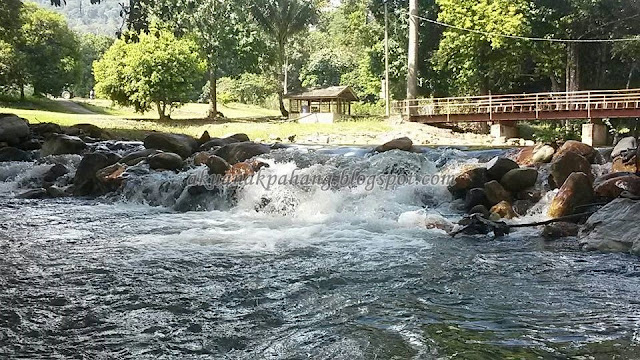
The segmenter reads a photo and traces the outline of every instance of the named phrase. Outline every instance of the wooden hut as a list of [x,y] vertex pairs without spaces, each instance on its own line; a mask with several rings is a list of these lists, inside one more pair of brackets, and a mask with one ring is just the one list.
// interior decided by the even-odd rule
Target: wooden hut
[[289,94],[285,97],[289,100],[289,115],[291,119],[295,119],[301,123],[332,123],[336,121],[342,120],[351,116],[351,102],[359,100],[352,88],[348,86],[334,86],[322,89],[318,89],[296,94]]

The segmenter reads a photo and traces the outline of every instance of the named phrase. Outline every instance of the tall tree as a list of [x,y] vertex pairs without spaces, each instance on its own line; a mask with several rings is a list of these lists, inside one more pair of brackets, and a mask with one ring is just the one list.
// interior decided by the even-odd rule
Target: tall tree
[[253,4],[252,8],[252,13],[257,22],[273,39],[275,43],[275,63],[278,82],[278,93],[280,110],[283,116],[288,116],[288,112],[284,105],[284,90],[286,55],[286,49],[290,39],[295,35],[303,31],[317,19],[317,10],[315,6],[311,1],[305,0],[256,0]]
[[33,86],[35,94],[59,94],[64,87],[73,83],[78,55],[78,43],[76,35],[69,29],[66,22],[62,16],[54,12],[42,8],[32,3],[23,3],[22,16],[23,24],[21,30],[20,38],[16,47],[19,52],[23,54],[25,62],[29,65],[24,78],[20,79],[20,88],[29,83]]
[[242,12],[244,5],[243,1],[233,0],[158,0],[150,9],[152,15],[156,18],[166,21],[169,27],[179,36],[194,36],[202,54],[207,63],[207,71],[210,85],[209,104],[209,117],[214,118],[218,116],[217,101],[217,81],[220,77],[237,75],[250,69],[258,63],[258,57],[261,52],[257,30],[252,23],[247,21]]

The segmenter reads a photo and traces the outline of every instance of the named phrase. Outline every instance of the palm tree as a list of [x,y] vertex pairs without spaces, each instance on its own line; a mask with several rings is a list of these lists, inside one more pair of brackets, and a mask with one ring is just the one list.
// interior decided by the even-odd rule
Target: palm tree
[[278,92],[280,109],[283,116],[288,116],[288,112],[284,105],[284,85],[285,77],[284,68],[286,60],[286,47],[290,38],[295,35],[307,29],[317,18],[317,10],[312,2],[308,0],[257,0],[252,7],[252,13],[259,26],[272,37],[274,38],[277,47],[276,60],[278,79]]

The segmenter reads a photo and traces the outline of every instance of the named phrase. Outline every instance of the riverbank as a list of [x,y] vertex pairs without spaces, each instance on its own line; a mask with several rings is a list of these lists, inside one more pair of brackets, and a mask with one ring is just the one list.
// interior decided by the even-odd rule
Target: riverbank
[[92,124],[106,130],[115,136],[129,139],[142,140],[151,131],[179,133],[198,138],[205,130],[213,137],[224,137],[237,133],[244,133],[257,141],[323,145],[377,145],[399,137],[408,136],[418,145],[447,146],[468,146],[481,147],[515,145],[522,145],[526,143],[498,143],[489,135],[458,132],[432,126],[404,122],[394,119],[387,121],[379,117],[366,117],[351,121],[340,122],[332,124],[300,124],[279,119],[277,111],[241,104],[220,105],[220,110],[227,118],[216,121],[204,120],[208,104],[188,104],[176,110],[171,121],[158,121],[153,113],[136,114],[130,109],[111,106],[108,101],[98,100],[76,99],[72,102],[64,100],[34,99],[24,103],[6,102],[0,103],[0,113],[13,113],[33,123],[51,122],[63,126],[70,126],[80,124]]

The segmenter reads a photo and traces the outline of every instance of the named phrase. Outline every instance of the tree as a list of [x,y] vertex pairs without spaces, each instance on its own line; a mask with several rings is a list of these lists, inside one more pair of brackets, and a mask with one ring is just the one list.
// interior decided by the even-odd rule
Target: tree
[[288,116],[288,112],[284,105],[284,90],[286,55],[286,49],[290,39],[296,34],[306,30],[317,18],[317,10],[313,3],[307,0],[256,0],[252,7],[252,14],[261,28],[271,36],[275,43],[275,63],[278,82],[278,93],[280,109],[283,116]]
[[32,84],[35,94],[59,94],[63,88],[73,82],[75,74],[76,63],[78,56],[78,43],[76,35],[69,29],[66,22],[62,16],[54,12],[43,9],[32,3],[24,3],[22,9],[21,18],[23,22],[20,34],[16,44],[16,49],[21,55],[28,66],[18,84],[21,88],[27,84]]
[[260,44],[264,43],[259,37],[257,29],[242,13],[244,8],[242,1],[234,0],[158,0],[149,9],[153,16],[166,22],[178,37],[189,34],[194,36],[200,51],[207,63],[207,73],[209,81],[209,117],[214,118],[218,116],[217,103],[217,79],[223,76],[235,76],[247,72],[254,72],[261,52]]
[[[510,92],[522,73],[524,47],[522,42],[498,36],[493,36],[461,31],[454,29],[448,29],[444,33],[434,60],[437,68],[448,73],[451,77],[451,86],[455,94],[486,94],[492,91]],[[439,20],[452,25],[490,33],[510,35],[528,35],[528,26],[526,17],[527,1],[521,0],[436,0],[440,7]]]
[[181,105],[193,97],[196,90],[194,83],[200,80],[204,69],[204,65],[199,58],[197,45],[194,41],[187,39],[178,39],[170,32],[151,29],[150,34],[141,33],[138,37],[138,42],[126,42],[122,40],[117,40],[104,55],[102,59],[94,63],[94,70],[97,94],[104,96],[121,105],[134,107],[137,112],[144,112],[150,110],[155,103],[160,119],[169,119],[172,109]]
[[93,65],[94,61],[99,60],[114,42],[116,40],[107,36],[88,34],[84,34],[80,36],[80,54],[77,67],[77,76],[74,85],[74,94],[77,94],[81,96],[88,96],[91,90],[95,87],[95,82],[93,74]]

